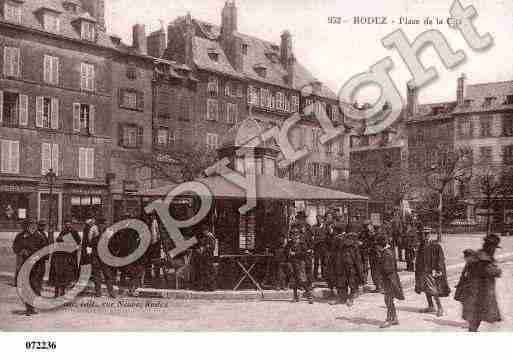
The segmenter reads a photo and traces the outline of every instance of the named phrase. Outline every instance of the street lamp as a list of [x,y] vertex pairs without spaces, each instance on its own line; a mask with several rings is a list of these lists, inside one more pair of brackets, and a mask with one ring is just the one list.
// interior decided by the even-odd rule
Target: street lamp
[[53,233],[52,214],[53,188],[55,183],[56,177],[56,175],[53,169],[49,169],[47,173],[44,176],[49,185],[49,202],[48,206],[49,210],[48,215],[48,235],[50,242],[53,242]]

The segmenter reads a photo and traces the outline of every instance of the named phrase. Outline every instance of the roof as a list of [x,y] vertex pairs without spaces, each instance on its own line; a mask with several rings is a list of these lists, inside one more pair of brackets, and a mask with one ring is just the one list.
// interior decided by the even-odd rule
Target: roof
[[[456,107],[458,103],[454,102],[441,102],[437,103],[421,104],[417,105],[417,112],[412,116],[408,116],[408,123],[417,122],[436,120],[441,120],[451,118]],[[438,113],[434,113],[437,108],[443,108],[443,110]]]
[[[458,113],[481,112],[487,111],[508,110],[513,110],[513,103],[511,104],[506,103],[507,95],[513,95],[513,81],[504,81],[502,82],[495,82],[489,83],[473,84],[466,86],[465,97],[466,102],[462,106],[458,106],[455,112]],[[492,98],[491,104],[485,104],[486,98]]]
[[[272,176],[258,175],[256,178],[256,199],[263,199],[290,200],[352,200],[367,201],[368,197],[343,192],[335,190],[292,181]],[[246,198],[246,191],[242,188],[234,184],[223,177],[218,175],[210,177],[195,180],[208,187],[211,193],[214,198],[223,199],[233,198],[234,199],[241,199]],[[175,184],[140,192],[136,195],[146,197],[163,197],[178,186],[180,186]]]
[[[291,88],[286,80],[287,71],[280,60],[280,46],[271,42],[238,32],[234,32],[234,36],[239,38],[243,44],[248,45],[247,52],[243,57],[242,71],[237,71],[232,65],[220,44],[221,29],[219,26],[199,20],[193,19],[193,23],[196,24],[196,35],[194,36],[193,53],[194,62],[197,67],[201,69],[218,72],[232,76],[243,77],[264,83],[282,87]],[[296,60],[293,89],[300,90],[306,86],[319,81],[312,73],[303,66],[300,62]],[[337,99],[337,95],[328,87],[321,83],[321,87],[319,92],[319,96],[335,100]],[[210,49],[216,49],[219,55],[217,62],[211,59],[208,55]],[[258,66],[266,68],[266,76],[262,77],[255,71]],[[174,23],[183,29],[185,18],[180,16]]]

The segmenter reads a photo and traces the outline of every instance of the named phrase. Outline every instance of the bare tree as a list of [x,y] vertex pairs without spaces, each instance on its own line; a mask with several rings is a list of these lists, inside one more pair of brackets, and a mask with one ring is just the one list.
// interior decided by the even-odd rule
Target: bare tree
[[378,197],[379,190],[392,176],[394,169],[393,161],[390,156],[385,155],[381,161],[375,160],[364,160],[356,159],[351,161],[350,171],[351,171],[350,179],[354,187],[357,191],[362,192],[367,196],[371,198],[375,198]]
[[500,195],[501,191],[502,185],[501,181],[496,172],[490,166],[485,168],[480,168],[478,173],[476,177],[476,180],[479,190],[484,197],[484,204],[487,211],[486,216],[487,217],[486,222],[487,234],[491,234],[491,216],[492,218],[491,210],[494,203]]
[[471,148],[465,147],[454,149],[450,147],[442,145],[434,145],[430,152],[431,156],[430,161],[427,161],[424,176],[425,185],[431,190],[438,194],[439,201],[438,206],[438,238],[441,239],[442,235],[443,217],[444,195],[449,189],[451,185],[458,184],[467,185],[472,177],[472,171],[473,165]]

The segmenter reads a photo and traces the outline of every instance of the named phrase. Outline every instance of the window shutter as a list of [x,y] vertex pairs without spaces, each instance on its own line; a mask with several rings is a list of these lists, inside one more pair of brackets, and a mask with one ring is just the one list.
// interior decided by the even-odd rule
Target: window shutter
[[59,69],[60,65],[59,58],[57,57],[52,57],[52,83],[55,84],[59,84],[59,77],[60,73]]
[[10,146],[10,142],[6,140],[1,140],[1,154],[0,152],[1,157],[0,170],[4,173],[9,172],[9,160]]
[[3,91],[0,91],[0,126],[2,125],[3,119]]
[[20,94],[19,97],[19,105],[20,109],[19,116],[19,125],[22,126],[28,126],[28,96],[26,95]]
[[85,63],[81,63],[81,72],[80,85],[82,90],[85,90],[87,87],[87,67]]
[[87,66],[88,70],[87,81],[87,89],[91,91],[94,91],[95,89],[95,68],[93,65],[89,64]]
[[10,72],[10,68],[9,53],[9,49],[8,47],[4,47],[3,60],[3,73],[5,76],[9,76]]
[[20,155],[19,142],[17,141],[10,141],[11,149],[10,157],[11,161],[11,165],[10,172],[13,173],[19,173],[20,169]]
[[136,99],[137,103],[137,109],[142,110],[144,110],[144,92],[140,91],[137,91]]
[[119,88],[118,91],[118,97],[119,107],[125,106],[124,105],[124,94],[125,90],[121,88]]
[[90,105],[89,124],[89,132],[90,134],[94,134],[95,130],[95,107],[94,105]]
[[37,96],[36,99],[36,127],[43,127],[43,97],[39,96]]
[[52,98],[51,101],[51,128],[54,129],[58,129],[59,127],[59,100],[56,98]]
[[59,175],[59,145],[57,144],[53,144],[51,153],[52,155],[51,161],[52,167],[53,170],[56,175]]
[[52,69],[52,61],[50,56],[48,55],[44,55],[43,68],[43,81],[46,83],[51,83],[52,77],[51,71]]
[[94,178],[94,164],[95,160],[94,156],[95,152],[94,153],[94,148],[89,148],[87,152],[87,177],[90,178]]
[[20,77],[21,73],[20,68],[21,68],[20,63],[21,59],[20,58],[20,49],[18,48],[13,48],[12,53],[13,51],[12,57],[13,65],[12,63],[13,72],[13,76],[18,77]]
[[80,132],[80,104],[78,103],[74,103],[73,106],[73,131],[76,132]]
[[86,153],[85,148],[79,148],[79,178],[85,178],[86,174]]
[[42,176],[47,174],[49,169],[52,168],[51,148],[51,144],[49,143],[42,143],[41,154],[42,159],[41,168],[41,172]]
[[143,143],[143,137],[144,131],[143,127],[138,127],[137,130],[137,146],[138,148],[142,147]]
[[125,146],[124,145],[124,138],[123,134],[124,126],[122,124],[118,124],[118,145],[121,147]]

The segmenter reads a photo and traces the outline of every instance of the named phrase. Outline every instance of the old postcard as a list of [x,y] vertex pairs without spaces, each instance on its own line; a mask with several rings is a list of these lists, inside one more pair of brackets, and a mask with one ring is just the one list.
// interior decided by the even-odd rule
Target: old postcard
[[513,112],[513,2],[496,0],[293,0],[0,0],[0,332],[24,332],[24,352],[58,351],[59,342],[37,332],[376,332],[493,332],[513,330]]

